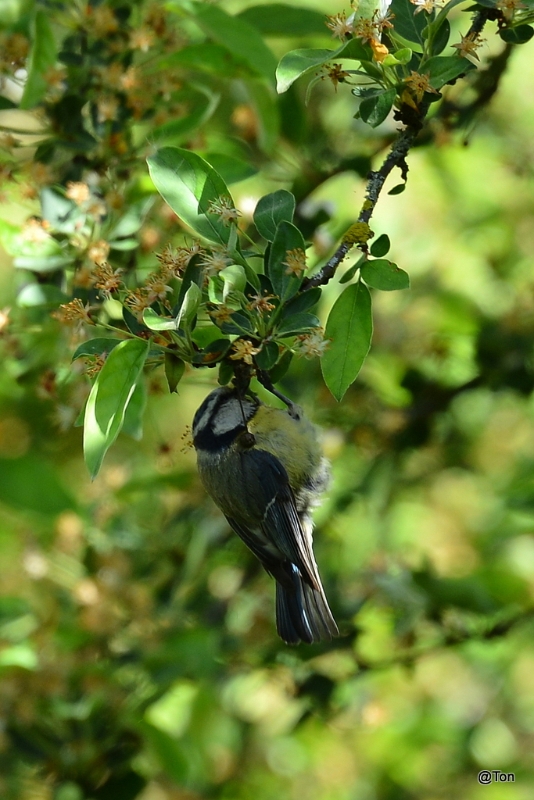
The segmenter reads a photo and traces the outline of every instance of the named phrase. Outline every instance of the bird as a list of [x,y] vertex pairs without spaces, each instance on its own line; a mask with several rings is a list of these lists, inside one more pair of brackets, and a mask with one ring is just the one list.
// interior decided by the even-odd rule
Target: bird
[[231,527],[259,560],[264,568],[276,581],[276,622],[278,634],[285,643],[292,645],[328,640],[340,633],[327,601],[313,551],[311,510],[328,484],[329,466],[322,453],[317,429],[305,416],[301,407],[286,398],[287,410],[266,405],[251,393],[246,395],[233,386],[222,386],[212,391],[198,408],[193,421],[193,438],[200,478],[207,492],[225,516]]

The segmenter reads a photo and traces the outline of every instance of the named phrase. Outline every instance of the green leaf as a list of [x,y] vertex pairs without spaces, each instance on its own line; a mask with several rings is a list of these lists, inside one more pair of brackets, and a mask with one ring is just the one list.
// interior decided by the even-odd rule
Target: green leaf
[[166,55],[157,62],[157,71],[173,69],[181,67],[191,70],[200,70],[220,77],[233,78],[254,75],[255,71],[248,66],[244,61],[238,58],[226,47],[220,44],[208,42],[204,42],[196,44],[191,44],[170,54]]
[[324,15],[314,9],[293,6],[280,3],[272,3],[264,5],[256,5],[246,9],[239,14],[237,18],[251,24],[260,31],[263,36],[280,37],[292,37],[312,35],[328,35]]
[[201,364],[209,366],[213,366],[223,358],[224,358],[232,344],[229,339],[219,338],[210,343],[202,352],[196,353],[193,359],[193,364]]
[[348,388],[355,380],[370,349],[373,328],[372,324],[371,299],[369,291],[365,285],[360,282],[346,288],[333,306],[326,325],[325,338],[330,341],[330,346],[325,352],[321,360],[321,366],[325,383],[335,398],[340,401]]
[[334,59],[343,58],[358,60],[364,60],[370,58],[370,51],[357,39],[353,39],[335,50],[321,49],[299,49],[291,51],[283,56],[276,69],[277,87],[277,92],[281,94],[288,90],[291,85],[301,76],[313,70]]
[[276,65],[276,60],[273,54],[264,41],[257,29],[244,20],[228,14],[219,7],[215,5],[195,3],[195,19],[205,33],[215,41],[225,46],[236,56],[247,64],[254,71],[272,84],[274,80]]
[[366,263],[367,259],[367,254],[363,254],[342,276],[339,281],[340,284],[344,284],[348,282],[353,279],[357,271]]
[[55,65],[57,54],[56,44],[52,28],[49,20],[50,14],[43,10],[37,10],[34,18],[32,36],[33,42],[28,65],[28,75],[20,105],[20,109],[31,109],[41,100],[47,89],[48,85],[44,77],[46,72]]
[[410,287],[409,275],[395,264],[389,260],[381,259],[368,261],[361,269],[361,276],[370,287],[384,291],[389,291],[406,289]]
[[146,308],[143,312],[143,322],[151,331],[178,330],[177,318],[161,317],[151,308]]
[[75,508],[75,503],[73,499],[63,486],[52,464],[32,454],[28,454],[19,458],[0,458],[0,501],[12,507],[39,513],[45,515],[56,515],[66,510]]
[[299,78],[312,70],[317,69],[333,57],[335,51],[327,49],[296,49],[284,55],[278,65],[276,70],[277,86],[277,92],[281,94],[287,91],[292,84]]
[[391,88],[386,91],[381,93],[375,97],[363,100],[360,104],[359,111],[361,117],[363,121],[369,124],[374,128],[381,124],[387,117],[392,109],[396,94],[396,88]]
[[52,285],[34,283],[24,286],[17,297],[17,306],[25,308],[46,306],[55,308],[60,304],[68,302],[69,297],[56,286]]
[[260,352],[253,358],[260,369],[267,371],[271,369],[277,362],[280,354],[280,350],[278,344],[272,341],[264,342]]
[[451,30],[450,24],[448,19],[445,19],[440,25],[434,37],[432,44],[432,55],[435,56],[439,55],[445,48],[449,41]]
[[135,387],[134,391],[126,408],[122,429],[122,432],[130,436],[138,442],[142,439],[143,431],[143,419],[147,401],[147,390],[144,381],[140,380]]
[[84,457],[92,479],[94,479],[98,473],[106,452],[116,439],[123,425],[126,409],[141,375],[148,352],[148,342],[136,339],[121,342],[113,349],[96,379],[87,402],[84,423]]
[[306,313],[299,313],[290,317],[284,318],[281,323],[277,326],[277,335],[281,337],[285,337],[307,332],[312,329],[320,326],[320,320],[314,315]]
[[180,91],[174,93],[172,100],[178,105],[182,103],[188,109],[187,113],[153,128],[151,132],[151,139],[157,144],[177,144],[206,122],[214,113],[220,101],[220,95],[203,86],[194,86],[190,85]]
[[165,369],[165,373],[170,393],[174,393],[177,392],[177,387],[185,371],[185,362],[173,353],[168,351],[165,354],[165,359],[164,363]]
[[212,166],[227,184],[239,182],[248,178],[257,173],[257,168],[250,163],[234,156],[221,153],[210,152],[205,154],[205,160],[212,165]]
[[453,56],[435,56],[429,59],[421,65],[421,72],[429,75],[430,85],[437,90],[450,81],[469,71],[476,69],[475,65],[466,59],[455,55]]
[[318,303],[322,294],[322,289],[319,287],[314,287],[312,288],[300,293],[289,301],[284,307],[284,316],[288,316],[307,311]]
[[40,191],[41,209],[41,213],[43,217],[50,225],[53,230],[58,232],[70,234],[74,233],[81,216],[80,210],[72,201],[56,190],[50,187],[45,187]]
[[150,196],[128,206],[128,207],[123,215],[113,227],[108,235],[110,240],[118,240],[127,238],[137,234],[141,227],[147,214],[154,203],[155,197]]
[[108,242],[111,249],[124,252],[133,250],[139,248],[139,243],[137,239],[133,238],[124,238],[126,239],[115,240],[111,240]]
[[388,195],[397,195],[404,192],[406,187],[406,183],[400,183],[402,184],[398,184],[389,191],[388,190]]
[[280,358],[276,365],[271,369],[269,374],[272,382],[275,384],[279,382],[287,372],[293,358],[293,354],[290,350],[286,350]]
[[523,24],[512,28],[505,28],[499,31],[500,38],[507,43],[514,44],[522,44],[528,42],[534,34],[534,29],[529,25]]
[[219,272],[218,275],[224,283],[222,297],[225,303],[229,295],[234,292],[244,292],[246,286],[247,280],[244,268],[239,265],[230,265]]
[[73,263],[73,258],[69,256],[61,256],[19,256],[14,259],[13,264],[16,268],[28,270],[41,273],[53,272],[63,268]]
[[184,299],[176,319],[176,330],[184,324],[184,327],[189,328],[198,311],[202,297],[202,291],[196,283],[192,282],[187,290],[185,294]]
[[257,203],[254,213],[254,222],[259,233],[267,240],[272,242],[275,236],[277,227],[281,221],[292,222],[296,204],[294,194],[284,189],[282,189],[264,196]]
[[271,281],[275,293],[283,303],[297,293],[302,283],[302,278],[294,274],[287,274],[287,266],[288,250],[300,250],[305,254],[305,244],[302,234],[298,228],[288,221],[283,220],[278,224],[269,254],[267,274]]
[[114,338],[102,337],[98,337],[85,342],[78,346],[73,355],[71,360],[74,361],[79,358],[85,356],[91,356],[96,355],[109,354],[122,340]]
[[253,329],[252,325],[248,317],[243,313],[238,311],[231,314],[231,321],[222,323],[220,327],[223,332],[229,334],[235,334],[252,333]]
[[370,251],[373,256],[380,258],[384,256],[389,252],[390,248],[390,242],[389,238],[386,234],[382,234],[373,242],[370,248]]
[[248,79],[244,84],[244,88],[250,102],[254,110],[258,125],[258,143],[261,149],[266,153],[272,153],[277,143],[280,129],[280,114],[276,96],[274,96],[270,88],[263,80]]
[[231,226],[224,225],[219,216],[210,212],[210,204],[222,197],[230,197],[229,190],[222,179],[209,163],[196,154],[184,149],[172,147],[166,147],[159,150],[147,159],[150,174],[156,188],[175,213],[200,236],[219,244],[227,244],[230,234]]
[[408,0],[393,0],[387,12],[393,15],[393,33],[398,35],[408,42],[415,43],[421,45],[423,42],[422,30],[428,25],[428,16],[423,13],[415,14],[417,7]]

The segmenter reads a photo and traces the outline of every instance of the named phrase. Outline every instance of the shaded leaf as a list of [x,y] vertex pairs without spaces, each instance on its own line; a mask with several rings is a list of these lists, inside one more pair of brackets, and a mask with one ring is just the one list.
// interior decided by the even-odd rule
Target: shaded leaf
[[380,258],[384,256],[389,252],[390,248],[390,242],[389,238],[386,234],[382,234],[371,244],[370,251],[373,256]]
[[42,98],[48,88],[45,76],[46,72],[55,65],[57,54],[55,39],[49,19],[49,13],[40,9],[36,11],[33,23],[33,42],[28,65],[28,74],[20,104],[20,109],[29,109],[34,107]]
[[31,454],[17,458],[0,458],[0,501],[15,508],[36,512],[46,515],[56,515],[64,511],[75,508],[74,500],[63,486],[51,463]]
[[234,156],[221,153],[209,152],[205,156],[206,161],[211,164],[218,173],[227,184],[235,183],[246,179],[257,173],[258,169],[249,162]]
[[65,303],[69,300],[68,296],[57,287],[53,285],[41,284],[36,283],[24,286],[17,297],[17,306],[27,308],[41,306],[56,307],[60,304]]
[[185,362],[172,352],[166,352],[164,364],[166,377],[170,393],[173,393],[177,391],[177,387],[185,371]]
[[431,86],[435,89],[439,89],[448,82],[471,70],[476,69],[475,65],[466,59],[456,56],[435,56],[429,59],[421,67],[422,72],[429,75],[429,81]]
[[371,298],[368,290],[363,283],[359,282],[346,288],[333,306],[326,325],[325,338],[331,341],[321,360],[322,373],[326,384],[335,398],[340,401],[348,388],[355,380],[370,349],[373,328],[372,323]]
[[530,41],[534,34],[534,29],[529,25],[523,24],[510,28],[505,28],[499,31],[500,38],[507,43],[514,44],[522,44]]
[[392,109],[396,94],[396,88],[391,88],[375,97],[363,100],[360,104],[359,109],[360,115],[363,121],[369,124],[373,127],[380,125],[387,117]]
[[409,42],[421,45],[423,42],[423,29],[428,25],[428,16],[424,13],[415,14],[417,7],[408,0],[393,0],[387,12],[393,15],[393,32]]
[[269,241],[273,241],[278,224],[283,221],[292,222],[294,212],[296,203],[294,195],[285,189],[282,189],[264,196],[257,203],[254,213],[254,222],[258,231],[263,237]]
[[113,349],[96,379],[87,402],[84,423],[84,457],[92,479],[96,477],[106,453],[117,437],[123,425],[126,410],[141,374],[148,352],[148,343],[137,339],[122,342]]
[[320,321],[315,315],[304,313],[299,313],[284,319],[277,327],[277,334],[280,336],[288,336],[307,332],[311,329],[320,326]]
[[299,49],[291,51],[283,56],[276,69],[277,85],[277,93],[284,93],[298,78],[332,60],[339,58],[346,58],[358,60],[364,60],[369,58],[370,50],[364,46],[360,40],[354,39],[344,44],[336,50],[320,49]]
[[229,15],[219,7],[208,4],[195,3],[195,19],[203,30],[215,41],[225,46],[236,56],[242,60],[253,70],[271,83],[274,83],[276,60],[273,54],[266,44],[256,28],[241,18]]
[[267,271],[275,293],[284,302],[297,293],[302,283],[302,277],[287,272],[288,268],[287,263],[289,251],[298,250],[305,254],[305,245],[303,237],[299,229],[291,223],[283,220],[277,227],[274,239],[270,250]]
[[385,291],[401,290],[409,288],[410,284],[409,275],[395,264],[389,260],[381,259],[368,261],[361,269],[361,276],[370,287]]
[[238,18],[252,25],[260,31],[263,36],[286,37],[313,35],[328,35],[328,31],[325,26],[325,19],[324,14],[309,8],[305,8],[288,5],[281,3],[271,3],[264,5],[256,5],[246,9],[239,14]]
[[279,345],[275,342],[271,341],[264,343],[261,350],[255,357],[255,361],[258,367],[263,370],[270,370],[277,363],[280,353]]
[[78,346],[73,355],[71,360],[74,361],[83,356],[89,356],[107,354],[111,352],[121,341],[120,339],[105,337],[98,337],[85,342]]
[[219,216],[210,212],[211,203],[223,197],[230,197],[227,186],[211,165],[195,153],[180,148],[166,147],[159,150],[147,159],[150,174],[155,186],[164,199],[177,215],[202,237],[219,244],[227,244],[230,234],[230,226],[225,226]]

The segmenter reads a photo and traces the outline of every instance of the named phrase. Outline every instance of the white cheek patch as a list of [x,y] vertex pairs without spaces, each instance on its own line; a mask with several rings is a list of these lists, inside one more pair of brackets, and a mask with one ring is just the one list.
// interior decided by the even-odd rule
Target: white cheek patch
[[201,416],[197,419],[195,419],[194,430],[195,434],[205,429],[209,424],[214,408],[219,402],[219,397],[212,394],[207,399],[205,402],[205,407]]
[[239,428],[243,428],[244,422],[250,420],[254,414],[256,405],[248,400],[239,401],[236,396],[227,396],[226,390],[216,390],[206,398],[200,416],[195,416],[193,433],[195,437],[205,430],[210,430],[215,437],[221,436]]
[[214,435],[217,436],[223,435],[233,430],[243,427],[245,419],[247,422],[253,415],[255,408],[253,404],[245,400],[240,403],[237,398],[229,398],[216,412],[211,421],[211,428]]

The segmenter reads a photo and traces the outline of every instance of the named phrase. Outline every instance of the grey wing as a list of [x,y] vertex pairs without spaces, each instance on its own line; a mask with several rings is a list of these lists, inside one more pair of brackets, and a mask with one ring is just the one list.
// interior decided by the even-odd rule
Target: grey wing
[[243,454],[243,473],[246,477],[244,489],[249,495],[261,493],[261,512],[258,516],[258,526],[265,539],[273,544],[283,557],[296,565],[305,581],[315,588],[320,587],[320,580],[312,549],[311,530],[303,524],[298,512],[294,495],[289,483],[287,472],[279,460],[269,453],[261,450],[250,450]]

